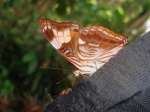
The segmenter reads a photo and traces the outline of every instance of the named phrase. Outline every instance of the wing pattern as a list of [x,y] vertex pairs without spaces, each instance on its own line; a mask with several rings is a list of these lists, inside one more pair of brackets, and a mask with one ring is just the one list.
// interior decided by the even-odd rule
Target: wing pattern
[[40,24],[41,28],[47,39],[59,53],[78,68],[79,70],[76,71],[75,74],[82,74],[91,75],[99,68],[107,62],[116,54],[124,47],[127,42],[127,38],[119,34],[117,34],[110,30],[101,26],[89,26],[82,29],[81,28],[78,24],[70,22],[68,23],[62,23],[54,22],[50,20],[42,19],[41,21],[40,19]]

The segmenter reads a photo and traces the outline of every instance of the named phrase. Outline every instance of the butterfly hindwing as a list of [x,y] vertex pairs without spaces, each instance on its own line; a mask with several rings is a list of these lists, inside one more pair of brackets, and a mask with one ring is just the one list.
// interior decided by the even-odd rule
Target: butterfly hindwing
[[116,54],[118,53],[118,51],[122,49],[126,43],[127,41],[126,37],[124,37],[119,34],[117,34],[110,30],[106,28],[99,26],[90,26],[86,27],[82,30],[79,38],[78,51],[78,57],[81,61],[83,65],[80,69],[80,70],[85,71],[89,71],[89,69],[92,73],[94,72],[103,65],[111,58]]

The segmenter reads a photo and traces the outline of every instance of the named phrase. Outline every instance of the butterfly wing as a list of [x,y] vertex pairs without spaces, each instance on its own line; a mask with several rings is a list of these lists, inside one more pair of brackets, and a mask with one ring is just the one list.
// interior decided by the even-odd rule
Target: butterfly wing
[[117,34],[110,30],[106,28],[99,26],[93,26],[85,27],[83,30],[78,24],[74,23],[62,23],[54,22],[50,20],[42,19],[41,21],[40,19],[40,24],[41,28],[47,39],[53,46],[53,47],[57,49],[60,54],[77,67],[80,69],[74,73],[78,75],[79,74],[85,74],[90,75],[92,74],[99,68],[103,65],[111,58],[121,49],[122,49],[127,42],[127,38],[118,34]]
[[118,53],[118,51],[122,49],[127,42],[127,38],[119,34],[117,34],[110,30],[106,28],[99,26],[88,26],[90,27],[85,27],[81,32],[79,39],[78,46],[78,58],[81,63],[82,63],[82,67],[80,67],[80,72],[81,74],[85,74],[89,73],[91,74],[93,73],[99,68],[107,62],[111,58],[117,53]]
[[60,23],[49,20],[43,19],[41,21],[40,19],[40,24],[41,28],[47,39],[59,53],[69,61],[75,65],[76,67],[80,68],[81,65],[82,67],[82,63],[80,63],[77,57],[77,46],[78,42],[81,29],[79,25],[75,23]]

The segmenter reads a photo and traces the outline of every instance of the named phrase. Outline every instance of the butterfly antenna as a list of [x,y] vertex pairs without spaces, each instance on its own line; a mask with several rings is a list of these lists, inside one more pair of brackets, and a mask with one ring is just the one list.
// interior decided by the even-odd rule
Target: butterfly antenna
[[58,82],[57,81],[56,85],[60,83],[66,79],[68,77],[66,77],[64,78]]
[[75,74],[72,82],[72,87],[74,87],[75,83],[75,81],[77,77]]
[[63,71],[64,70],[68,71],[72,71],[74,70],[64,69],[57,68],[49,67],[42,67],[42,66],[39,68],[46,69],[51,69],[62,70]]
[[[50,67],[42,67],[42,66],[39,68],[46,69],[51,69],[62,70],[63,71],[64,70],[73,72],[75,70],[63,69]],[[64,78],[58,82],[57,81],[56,85],[60,83],[66,79],[68,77],[66,77]],[[74,85],[74,82],[71,84]],[[75,81],[75,78],[74,79]]]

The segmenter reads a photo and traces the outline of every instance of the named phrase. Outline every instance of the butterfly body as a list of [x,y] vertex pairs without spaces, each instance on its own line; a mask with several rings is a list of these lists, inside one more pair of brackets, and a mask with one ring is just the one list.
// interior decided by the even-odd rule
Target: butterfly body
[[68,23],[60,23],[45,19],[41,19],[43,20],[40,20],[40,24],[41,28],[47,39],[60,54],[70,62],[76,66],[79,70],[75,71],[75,75],[80,75],[78,74],[87,75],[91,75],[99,68],[103,65],[111,58],[120,50],[124,47],[127,42],[127,38],[119,34],[117,34],[110,30],[101,26],[89,26],[82,29],[78,24],[70,22]]

